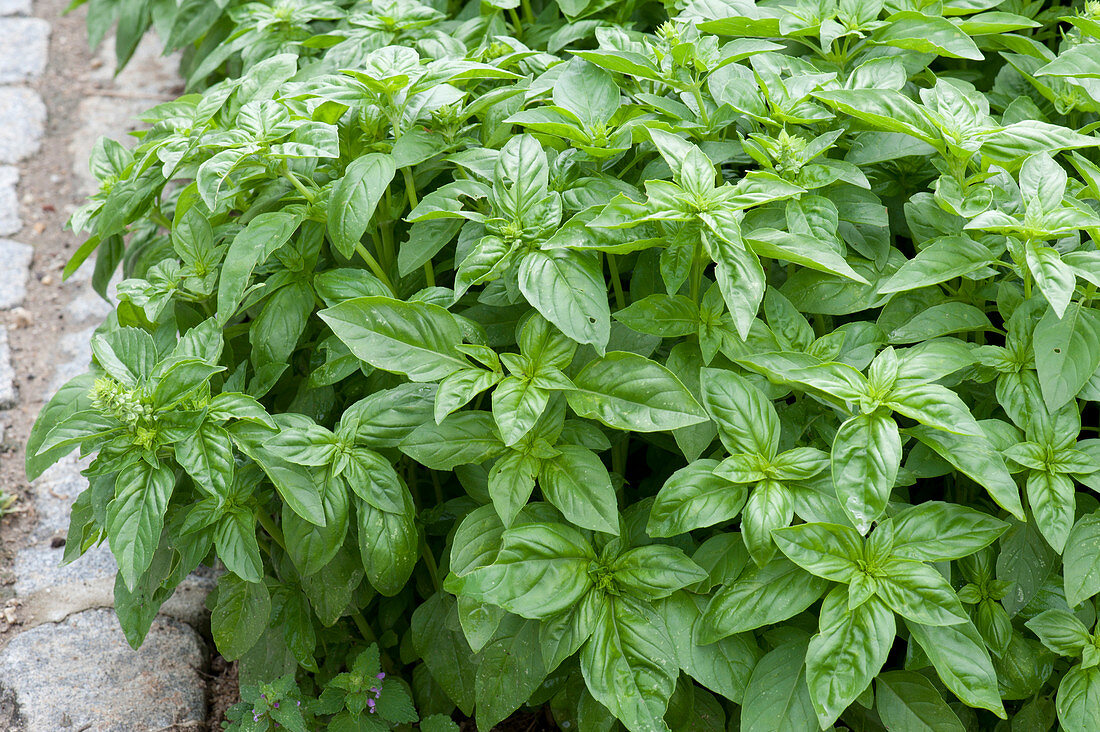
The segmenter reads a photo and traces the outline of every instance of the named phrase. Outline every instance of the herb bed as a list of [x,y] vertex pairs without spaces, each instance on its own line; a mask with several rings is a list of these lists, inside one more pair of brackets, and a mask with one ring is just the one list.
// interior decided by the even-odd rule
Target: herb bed
[[90,2],[88,27],[96,41],[115,23],[120,66],[150,27],[183,56],[190,93],[149,110],[134,150],[104,139],[92,159],[103,188],[70,222],[89,235],[66,273],[93,255],[98,289],[122,267],[116,310],[94,337],[92,370],[68,383],[43,411],[27,446],[30,477],[73,449],[96,454],[74,509],[66,560],[106,539],[119,562],[115,607],[129,641],[140,644],[161,603],[198,563],[219,561],[226,569],[209,601],[218,652],[239,662],[243,701],[230,712],[229,729],[456,730],[455,709],[487,731],[521,709],[584,732],[783,729],[1088,730],[1100,729],[1100,659],[1095,598],[1100,589],[1100,426],[1099,252],[1100,212],[1100,6],[988,0],[810,2],[510,0],[467,4],[405,0]]

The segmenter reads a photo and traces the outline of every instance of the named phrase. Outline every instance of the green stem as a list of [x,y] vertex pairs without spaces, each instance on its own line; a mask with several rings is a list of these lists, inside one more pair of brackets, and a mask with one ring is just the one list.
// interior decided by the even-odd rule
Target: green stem
[[363,637],[369,643],[377,643],[377,637],[373,630],[362,615],[360,611],[356,610],[352,615],[353,621]]
[[256,513],[259,522],[266,532],[280,548],[286,551],[285,539],[279,527],[275,525],[272,519],[265,510],[260,509]]
[[[384,221],[380,221],[379,227],[381,232],[383,247],[380,253],[383,262],[387,268],[392,267],[395,256],[393,237],[393,221],[391,217]],[[393,216],[393,207],[391,194],[388,186],[385,192],[386,210],[389,216]]]
[[[410,167],[403,167],[402,172],[410,211],[416,208],[419,203],[416,191],[415,181]],[[428,287],[434,287],[436,283],[434,269],[432,262],[430,260],[424,263],[424,268],[426,283]]]
[[281,175],[293,185],[298,191],[308,202],[313,203],[315,199],[313,193],[305,187],[299,179],[290,170],[284,163],[280,170]]
[[609,270],[611,274],[616,303],[618,309],[622,309],[626,307],[625,298],[615,256],[614,254],[608,253],[607,258]]
[[616,493],[618,501],[620,505],[625,503],[625,489],[626,485],[625,472],[627,462],[629,441],[629,434],[624,434],[622,439],[612,447],[612,470],[622,478],[622,482]]
[[705,267],[705,263],[703,259],[703,238],[704,234],[700,233],[699,239],[696,243],[694,252],[690,277],[690,292],[691,298],[697,305],[701,303],[701,289],[702,277]]
[[525,27],[519,15],[514,8],[509,8],[508,13],[512,19],[512,23],[514,27],[516,38],[522,42],[523,39]]
[[435,558],[427,544],[426,540],[422,539],[420,543],[420,554],[426,565],[434,588],[438,591],[441,590],[441,583],[439,577],[439,571]]
[[418,199],[416,191],[415,181],[410,167],[405,167],[400,170],[402,170],[410,211],[418,206]]
[[527,23],[533,25],[535,22],[535,16],[529,0],[521,0],[521,5],[523,12],[523,16]]
[[173,228],[172,221],[167,218],[160,210],[158,207],[151,210],[151,219],[164,228],[170,230]]
[[417,465],[415,461],[409,460],[407,464],[407,476],[406,480],[414,501],[414,506],[419,509],[422,505],[422,503],[419,491],[419,486],[417,472]]
[[356,250],[366,263],[370,269],[383,283],[390,291],[390,292],[396,296],[396,291],[391,281],[376,259],[371,255],[360,242],[356,246]]
[[432,470],[428,470],[431,478],[436,499],[438,504],[444,503],[444,496],[442,486],[436,471]]
[[381,255],[384,259],[385,267],[392,267],[395,257],[394,241],[392,231],[392,221],[384,223],[380,226],[382,238],[382,244]]
[[[360,633],[368,644],[379,644],[377,636],[360,611],[357,610],[350,614],[353,622]],[[380,648],[380,660],[383,668],[392,670],[395,666],[393,660],[387,651]]]
[[704,126],[709,128],[710,124],[709,116],[707,112],[705,103],[701,91],[700,84],[697,83],[691,87],[691,90],[694,98],[699,109],[699,116]]

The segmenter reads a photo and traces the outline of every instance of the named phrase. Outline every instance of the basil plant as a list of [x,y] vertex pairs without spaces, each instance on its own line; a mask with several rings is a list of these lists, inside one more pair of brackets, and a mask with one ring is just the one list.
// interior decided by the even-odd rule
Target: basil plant
[[243,700],[229,716],[230,729],[447,730],[470,718],[485,732],[514,715],[584,732],[720,730],[1100,730],[1100,500],[1100,149],[1100,6],[1011,0],[622,0],[217,0],[90,0],[88,22],[94,40],[116,23],[120,65],[148,28],[182,54],[189,93],[148,110],[134,147],[103,139],[91,159],[102,188],[70,220],[86,236],[67,273],[95,254],[93,282],[102,291],[121,268],[114,311],[93,337],[91,371],[67,383],[44,409],[26,447],[30,478],[73,449],[92,458],[73,511],[65,561],[105,541],[117,559],[116,611],[128,639],[137,647],[172,590],[201,563],[223,569],[208,603],[217,651],[240,664]]

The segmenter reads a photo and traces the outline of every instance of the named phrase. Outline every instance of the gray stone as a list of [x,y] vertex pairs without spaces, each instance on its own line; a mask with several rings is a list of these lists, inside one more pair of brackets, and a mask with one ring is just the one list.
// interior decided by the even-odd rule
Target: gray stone
[[6,327],[0,324],[0,410],[8,409],[14,406],[17,400],[17,392],[15,384],[15,377]]
[[[20,215],[18,197],[16,187],[19,178],[17,168],[9,166],[0,166],[0,236],[6,236],[14,234],[21,230],[22,226]],[[0,262],[4,261],[0,254]]]
[[87,481],[80,473],[82,466],[74,454],[70,454],[49,469],[31,485],[37,522],[25,545],[16,552],[13,570],[16,578],[14,589],[17,595],[23,596],[77,582],[113,578],[118,567],[106,543],[93,548],[69,565],[60,566],[65,547],[53,547],[53,538],[66,534],[72,504],[87,485]]
[[[77,613],[94,608],[114,608],[114,581],[111,577],[82,581],[44,589],[27,596],[20,596],[17,614],[18,621],[24,630],[46,623],[57,623]],[[172,595],[160,608],[159,614],[181,621],[200,631],[208,626],[210,613],[204,604],[217,581],[212,577],[192,574],[183,580]]]
[[[159,101],[163,97],[175,98],[182,92],[183,84],[179,72],[182,54],[178,52],[167,55],[163,54],[163,41],[152,33],[145,35],[136,48],[130,61],[122,71],[116,74],[115,37],[110,34],[98,48],[99,65],[87,72],[88,80],[109,84],[134,96],[148,95],[150,99]],[[123,125],[119,125],[114,136],[120,139]]]
[[38,94],[26,88],[18,87],[0,87],[0,163],[17,163],[40,150],[46,117],[46,108]]
[[165,56],[161,53],[162,46],[154,34],[148,34],[139,44],[129,64],[116,76],[113,39],[109,37],[101,44],[99,58],[101,65],[87,74],[87,79],[125,92],[124,96],[90,96],[80,101],[75,118],[81,120],[81,126],[73,133],[69,145],[78,191],[90,195],[99,190],[99,184],[89,170],[88,163],[92,149],[100,137],[108,136],[129,146],[137,141],[127,133],[145,126],[138,119],[142,112],[159,103],[175,99],[183,88],[178,73],[180,54]]
[[128,645],[112,611],[100,609],[79,613],[60,623],[40,625],[17,636],[0,652],[0,687],[13,694],[19,720],[10,732],[56,732],[63,729],[114,732],[202,729],[206,713],[202,672],[206,655],[204,643],[188,625],[161,617],[156,619],[142,647],[134,652]]
[[71,564],[60,566],[64,548],[52,548],[49,540],[18,550],[13,567],[16,578],[14,589],[17,595],[26,595],[86,580],[113,579],[117,570],[117,564],[106,543],[93,548]]
[[113,310],[112,304],[104,299],[90,286],[81,290],[66,306],[66,312],[72,323],[79,323],[92,320],[98,323],[104,320]]
[[33,250],[31,246],[7,239],[0,239],[0,309],[9,309],[22,305],[26,292],[26,285],[29,269],[33,256]]
[[99,139],[106,136],[130,147],[137,141],[132,135],[125,134],[146,126],[138,120],[138,116],[161,100],[154,96],[140,99],[92,96],[80,100],[74,117],[82,122],[80,126],[73,134],[69,144],[78,192],[88,195],[96,194],[101,184],[90,171],[89,162],[92,150]]
[[69,380],[87,371],[92,357],[90,342],[95,330],[94,326],[81,331],[65,334],[58,342],[59,362],[55,369],[48,391],[51,395],[55,392]]
[[112,311],[117,300],[117,284],[123,279],[121,268],[117,268],[107,286],[107,295],[110,301],[105,300],[100,295],[91,285],[91,279],[95,266],[95,256],[90,258],[69,277],[69,282],[74,284],[81,283],[85,284],[73,297],[66,307],[67,313],[75,324],[91,320],[98,323],[104,320]]
[[39,76],[45,70],[49,43],[50,27],[47,21],[37,18],[0,18],[0,83],[16,83],[29,81]]
[[0,0],[0,16],[25,16],[31,14],[31,0]]
[[72,505],[82,491],[88,487],[88,480],[79,472],[91,462],[90,458],[79,460],[76,451],[62,458],[48,469],[30,485],[35,511],[35,525],[28,538],[33,542],[46,541],[67,530]]

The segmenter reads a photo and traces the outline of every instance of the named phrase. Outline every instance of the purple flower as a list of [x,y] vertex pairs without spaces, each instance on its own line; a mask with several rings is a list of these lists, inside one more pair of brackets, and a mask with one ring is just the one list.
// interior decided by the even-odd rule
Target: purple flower
[[376,675],[376,678],[380,680],[384,679],[386,675],[384,672],[381,672]]
[[279,702],[275,702],[273,706],[276,709],[280,708],[279,707]]

